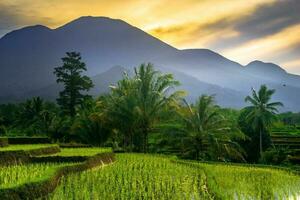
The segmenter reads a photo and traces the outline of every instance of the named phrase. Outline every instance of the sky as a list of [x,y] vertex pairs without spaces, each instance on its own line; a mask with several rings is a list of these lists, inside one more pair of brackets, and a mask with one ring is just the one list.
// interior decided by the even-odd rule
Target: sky
[[179,49],[196,48],[207,48],[217,52],[230,59],[245,65],[254,60],[259,60],[276,63],[291,73],[300,74],[300,0],[62,0],[0,0],[0,37],[13,30],[26,26],[40,24],[53,28],[59,27],[81,16],[104,16],[123,20],[137,27]]

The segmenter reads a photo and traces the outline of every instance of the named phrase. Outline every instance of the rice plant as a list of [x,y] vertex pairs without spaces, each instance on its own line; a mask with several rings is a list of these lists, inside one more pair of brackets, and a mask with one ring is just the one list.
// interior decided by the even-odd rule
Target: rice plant
[[0,189],[4,188],[8,188],[18,186],[22,184],[49,178],[49,177],[53,176],[55,172],[59,167],[66,166],[67,164],[59,163],[39,163],[39,164],[17,165],[9,166],[5,166],[0,168]]
[[164,157],[139,154],[123,154],[121,155],[117,155],[117,159],[116,163],[105,167],[87,171],[79,174],[74,174],[64,178],[63,179],[60,186],[47,198],[56,200],[61,199],[108,199],[124,199],[128,200],[133,199],[163,199],[167,200],[172,199],[211,199],[207,191],[205,174],[199,169],[194,169],[183,165],[171,163],[169,159]]
[[112,152],[111,148],[104,148],[96,147],[93,147],[89,148],[61,148],[61,152],[53,155],[60,156],[92,156],[101,153]]
[[293,199],[297,200],[300,199],[300,177],[294,174],[283,170],[270,168],[264,168],[252,166],[240,166],[220,164],[210,164],[204,163],[190,162],[188,163],[193,163],[194,167],[196,165],[204,170],[207,176],[208,180],[208,187],[218,198],[223,199]]
[[42,148],[54,146],[57,146],[57,144],[14,144],[16,145],[12,145],[5,147],[0,147],[0,151],[14,151],[23,150],[27,151],[25,150],[30,150]]

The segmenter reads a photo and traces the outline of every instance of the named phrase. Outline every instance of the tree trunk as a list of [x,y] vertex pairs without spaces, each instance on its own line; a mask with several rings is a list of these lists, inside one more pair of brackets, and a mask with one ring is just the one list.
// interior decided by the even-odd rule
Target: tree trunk
[[147,129],[144,129],[143,132],[143,152],[146,153],[148,152],[147,143],[148,145],[148,133]]
[[259,143],[260,147],[259,145],[260,151],[260,158],[262,158],[263,153],[262,140],[262,129],[260,129],[260,142],[259,140],[260,145]]

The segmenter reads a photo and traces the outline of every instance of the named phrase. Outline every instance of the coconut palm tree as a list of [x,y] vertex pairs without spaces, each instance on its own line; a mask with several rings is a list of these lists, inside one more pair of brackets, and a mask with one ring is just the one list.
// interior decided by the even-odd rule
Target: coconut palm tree
[[147,153],[148,137],[149,133],[158,119],[161,113],[165,111],[166,106],[169,106],[173,103],[175,103],[185,95],[185,92],[181,91],[172,91],[175,87],[179,85],[180,83],[174,79],[172,74],[162,74],[158,71],[156,71],[151,63],[139,65],[139,68],[135,68],[135,77],[138,81],[137,86],[137,93],[136,95],[138,103],[137,109],[140,128],[141,132],[143,136],[143,151]]
[[199,159],[200,157],[204,157],[206,150],[209,150],[208,154],[212,154],[209,156],[214,159],[222,159],[220,153],[221,152],[226,153],[232,157],[243,160],[243,155],[239,145],[231,140],[231,133],[237,132],[230,125],[226,119],[220,114],[218,106],[214,104],[214,96],[203,95],[199,97],[199,98],[195,105],[196,106],[192,106],[185,101],[184,101],[187,107],[186,113],[180,113],[186,125],[186,129],[188,132],[188,137],[190,138],[196,153],[196,159]]
[[154,70],[153,64],[147,63],[149,64],[143,64],[134,70],[134,75],[132,78],[125,74],[123,80],[119,81],[117,85],[112,87],[111,101],[112,105],[110,112],[112,117],[112,121],[117,122],[118,128],[123,131],[127,131],[128,137],[132,138],[133,131],[136,133],[141,133],[142,137],[142,143],[143,151],[147,153],[148,136],[154,125],[158,120],[161,113],[166,110],[165,107],[177,101],[184,93],[181,91],[171,91],[175,86],[180,85],[178,81],[174,80],[172,74],[162,74],[158,71]]
[[268,89],[266,85],[262,85],[257,93],[252,87],[252,95],[245,98],[245,101],[250,103],[252,105],[245,108],[246,112],[247,112],[246,119],[247,123],[253,124],[252,125],[253,129],[257,131],[259,131],[259,142],[260,156],[262,156],[263,151],[262,136],[264,132],[266,132],[271,125],[275,117],[276,113],[278,113],[278,107],[280,107],[284,105],[280,102],[270,102],[273,94],[276,92],[272,89]]

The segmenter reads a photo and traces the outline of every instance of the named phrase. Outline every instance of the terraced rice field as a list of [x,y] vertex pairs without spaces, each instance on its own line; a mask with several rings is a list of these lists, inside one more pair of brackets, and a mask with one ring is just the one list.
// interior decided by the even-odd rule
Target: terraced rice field
[[67,156],[65,157],[72,156],[92,156],[97,154],[102,153],[112,152],[112,149],[110,148],[90,147],[92,148],[61,148],[61,152],[52,155],[56,156]]
[[300,197],[300,176],[280,170],[275,169],[254,167],[236,166],[228,165],[206,164],[200,163],[199,166],[204,169],[208,177],[209,183],[209,187],[213,190],[217,197],[224,199],[286,199],[290,198],[299,199]]
[[[41,199],[56,200],[83,200],[87,199],[100,200],[122,199],[126,200],[147,199],[158,199],[175,200],[188,199],[192,200],[203,199],[254,199],[300,199],[300,176],[290,172],[278,169],[257,167],[251,166],[204,163],[192,161],[184,161],[175,159],[165,156],[145,154],[117,154],[115,163],[91,169],[86,171],[69,174],[63,177],[57,188],[51,193]],[[0,190],[22,186],[22,185],[47,179],[53,176],[58,169],[64,166],[78,164],[78,163],[32,163],[23,165],[4,166],[0,168]],[[92,156],[101,153],[111,152],[111,148],[61,148],[61,152],[53,155],[58,155],[63,157],[76,156]],[[24,146],[26,150],[34,148],[46,147],[44,145],[13,145],[8,149],[5,147],[8,151],[17,149],[21,150]]]
[[117,156],[117,163],[105,167],[69,176],[64,178],[61,185],[47,198],[52,200],[65,199],[151,199],[300,199],[300,177],[285,171],[265,168],[223,165],[213,164],[193,163],[191,166],[189,162],[183,164],[171,162],[169,158],[165,157],[137,154],[121,154]]
[[97,169],[84,172],[80,174],[75,174],[64,178],[60,186],[56,189],[54,193],[49,196],[48,199],[108,199],[163,199],[167,200],[172,199],[211,199],[206,187],[206,178],[204,172],[198,169],[193,169],[187,166],[171,163],[169,159],[165,157],[157,156],[133,154],[123,154],[121,155],[117,155],[117,160],[114,164]]
[[43,180],[48,178],[54,175],[55,171],[59,168],[63,166],[70,165],[72,165],[72,163],[67,164],[59,163],[40,163],[38,164],[17,165],[9,166],[5,166],[0,168],[0,189],[14,187],[27,183]]
[[26,150],[24,151],[29,150],[37,149],[41,148],[55,146],[59,146],[55,144],[23,144],[17,145],[19,144],[13,144],[15,145],[11,145],[6,147],[2,147],[1,146],[0,151],[11,151]]

